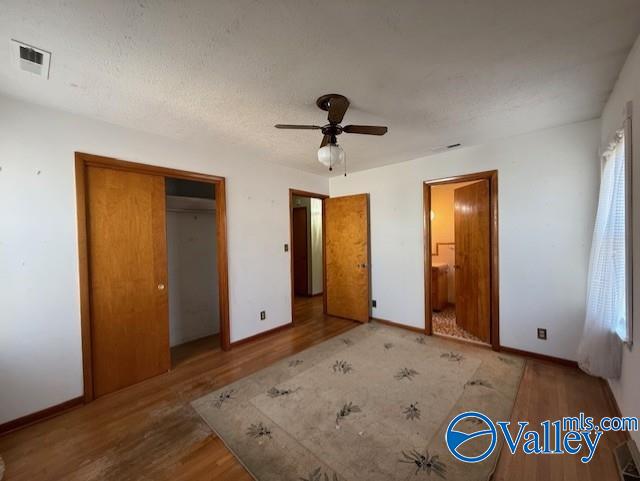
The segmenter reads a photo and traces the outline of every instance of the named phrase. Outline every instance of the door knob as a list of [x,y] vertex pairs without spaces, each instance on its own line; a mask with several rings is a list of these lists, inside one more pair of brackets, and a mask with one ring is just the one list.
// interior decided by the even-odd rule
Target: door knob
[[165,289],[165,285],[161,283],[160,284],[159,283],[157,287],[159,291],[160,289],[161,291]]

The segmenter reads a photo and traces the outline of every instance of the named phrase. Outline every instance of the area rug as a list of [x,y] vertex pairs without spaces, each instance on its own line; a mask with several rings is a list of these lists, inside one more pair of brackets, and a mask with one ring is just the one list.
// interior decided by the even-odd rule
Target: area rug
[[[324,342],[194,401],[192,405],[254,478],[260,481],[373,481],[442,479],[460,481],[478,481],[488,479],[495,467],[500,449],[500,444],[486,460],[473,464],[457,461],[445,446],[445,433],[450,420],[463,411],[479,411],[495,421],[509,419],[525,362],[520,358],[496,353],[488,349],[435,337],[427,337],[404,330],[373,323],[358,327],[341,336]],[[464,444],[464,454],[469,457],[487,448],[487,436],[479,436]],[[466,432],[476,432],[473,418],[456,427]]]

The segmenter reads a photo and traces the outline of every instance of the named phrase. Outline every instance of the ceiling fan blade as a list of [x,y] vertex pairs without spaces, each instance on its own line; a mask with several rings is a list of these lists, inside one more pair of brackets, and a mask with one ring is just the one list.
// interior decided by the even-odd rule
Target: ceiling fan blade
[[363,134],[372,135],[384,135],[389,129],[385,126],[375,126],[353,125],[346,125],[342,130],[347,133]]
[[331,137],[328,135],[324,135],[323,139],[321,143],[320,148],[324,147],[326,145],[330,143]]
[[321,129],[322,127],[314,125],[303,125],[281,124],[276,124],[275,127],[281,129],[299,129],[312,130]]
[[328,119],[330,123],[339,124],[342,120],[349,106],[349,102],[346,98],[342,97],[333,97],[329,102]]

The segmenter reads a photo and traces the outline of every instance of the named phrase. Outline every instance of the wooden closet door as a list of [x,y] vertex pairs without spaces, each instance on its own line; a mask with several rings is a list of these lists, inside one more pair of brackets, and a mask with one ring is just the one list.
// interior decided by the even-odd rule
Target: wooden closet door
[[327,314],[368,323],[370,311],[369,229],[369,206],[368,193],[349,196],[324,199],[325,219],[325,242],[326,298]]
[[87,200],[88,234],[94,391],[96,397],[112,392],[170,370],[165,212],[165,190],[164,177],[99,167],[87,167]]
[[490,342],[490,222],[489,181],[484,180],[454,190],[455,263],[455,272],[456,322],[462,328],[486,342]]

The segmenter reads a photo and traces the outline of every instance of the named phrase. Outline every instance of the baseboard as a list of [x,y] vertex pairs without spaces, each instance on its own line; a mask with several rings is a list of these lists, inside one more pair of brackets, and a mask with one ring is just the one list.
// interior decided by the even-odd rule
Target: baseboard
[[563,365],[569,367],[578,368],[577,362],[565,359],[532,352],[513,348],[510,347],[500,346],[498,350],[504,352],[521,356],[554,363]]
[[602,387],[608,402],[617,417],[622,417],[621,411],[616,399],[613,393],[607,380],[601,378]]
[[43,410],[32,413],[0,425],[0,436],[8,433],[59,415],[83,404],[84,398],[81,396],[50,407]]
[[[600,379],[605,397],[613,412],[615,417],[623,417],[618,403],[615,397],[608,381],[602,378]],[[632,435],[627,431],[623,431],[626,440],[630,440]]]
[[[555,363],[570,367],[578,368],[578,364],[574,361],[569,360],[517,349],[503,346],[500,346],[497,350],[499,351],[536,359]],[[408,330],[414,332],[423,334],[425,329],[409,326],[380,318],[370,317],[371,320],[387,325]],[[475,343],[470,343],[462,339],[457,339],[446,337],[446,339],[458,342],[463,342],[470,345],[475,345]],[[486,347],[491,348],[493,347],[489,345],[485,346],[479,345],[477,346],[482,348]]]
[[400,328],[414,332],[424,334],[424,328],[420,328],[406,325],[387,320],[379,318],[374,317],[370,317],[370,321],[371,320],[390,326]]
[[[604,395],[615,417],[623,417],[621,410],[609,383],[608,380],[600,378]],[[628,441],[632,439],[631,435],[629,431],[622,431],[625,437],[625,441]]]
[[276,327],[237,341],[231,342],[230,346],[233,348],[254,341],[258,340],[262,338],[276,333],[289,328],[293,327],[293,322],[291,322],[280,326]]

